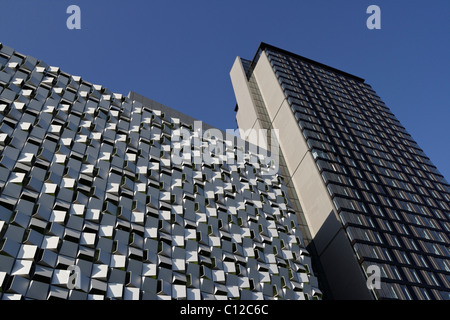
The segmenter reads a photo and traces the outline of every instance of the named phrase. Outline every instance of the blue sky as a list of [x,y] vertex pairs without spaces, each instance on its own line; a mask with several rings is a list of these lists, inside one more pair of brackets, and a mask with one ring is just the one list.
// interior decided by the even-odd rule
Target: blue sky
[[[20,52],[34,57],[93,83],[102,85],[114,92],[125,94],[132,90],[219,128],[224,129],[236,127],[234,111],[235,99],[228,73],[236,56],[252,59],[261,40],[364,78],[372,86],[446,178],[450,181],[450,77],[450,61],[450,0],[389,0],[302,1],[298,0],[259,1],[180,0],[81,1],[77,0],[0,0],[0,41]],[[68,15],[65,8],[76,3],[81,9],[81,30],[70,30],[65,26]],[[381,8],[381,30],[368,30],[366,8],[373,3]]]

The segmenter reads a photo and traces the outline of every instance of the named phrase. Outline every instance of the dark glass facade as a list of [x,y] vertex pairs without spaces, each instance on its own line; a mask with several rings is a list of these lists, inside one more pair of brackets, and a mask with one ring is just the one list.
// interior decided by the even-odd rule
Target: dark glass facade
[[278,80],[328,191],[360,265],[365,271],[369,265],[378,265],[381,271],[381,289],[373,291],[377,299],[450,299],[450,268],[449,239],[450,189],[448,183],[397,119],[372,88],[362,79],[278,48],[263,43],[252,64],[256,64],[261,53],[266,55]]

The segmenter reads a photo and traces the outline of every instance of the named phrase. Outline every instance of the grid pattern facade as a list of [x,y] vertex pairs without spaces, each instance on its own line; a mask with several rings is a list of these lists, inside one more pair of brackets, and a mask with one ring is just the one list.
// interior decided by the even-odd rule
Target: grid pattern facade
[[399,299],[450,299],[450,256],[449,252],[450,212],[450,188],[447,182],[370,86],[361,79],[276,48],[269,47],[258,53],[267,55],[291,108],[328,190],[360,264],[365,271],[368,265],[377,265],[381,268],[382,288],[373,292],[378,298]]
[[[92,84],[0,44],[0,299],[310,299],[319,299],[321,295],[295,214],[286,195],[286,187],[279,175],[263,175],[256,155],[245,155],[245,163],[229,164],[219,156],[208,155],[214,160],[210,164],[185,161],[181,164],[173,164],[170,152],[181,145],[171,139],[175,130],[182,128],[189,129],[193,136],[187,146],[193,158],[205,150],[209,142],[196,135],[190,125],[98,85]],[[73,288],[70,266],[77,266],[81,272],[79,286]],[[226,143],[228,155],[239,152],[235,146]]]

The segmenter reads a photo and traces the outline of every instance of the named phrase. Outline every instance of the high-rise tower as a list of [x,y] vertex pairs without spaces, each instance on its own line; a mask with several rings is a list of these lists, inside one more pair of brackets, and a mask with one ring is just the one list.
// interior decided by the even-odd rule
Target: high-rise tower
[[[311,247],[320,272],[319,277],[328,298],[383,299],[450,299],[449,221],[450,203],[449,184],[371,87],[363,79],[281,49],[262,43],[252,61],[237,58],[230,73],[237,102],[236,119],[240,129],[258,128],[279,130],[280,162],[291,194],[297,205],[298,217],[307,241]],[[369,289],[368,284],[372,284],[378,269],[381,276],[380,288]]]

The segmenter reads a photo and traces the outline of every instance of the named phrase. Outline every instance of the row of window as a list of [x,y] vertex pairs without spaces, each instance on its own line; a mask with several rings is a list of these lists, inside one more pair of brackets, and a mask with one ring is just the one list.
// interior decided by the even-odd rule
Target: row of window
[[[411,280],[407,285],[397,280],[389,280],[396,278],[401,278],[399,270],[396,266],[383,264],[379,264],[375,263],[380,269],[382,276],[381,289],[376,291],[376,295],[380,298],[389,299],[414,300],[450,300],[450,292],[442,289],[443,287],[436,288],[436,283],[439,283],[439,278],[435,275],[420,271],[408,268],[403,268],[402,271]],[[365,269],[373,263],[369,261],[367,261],[362,264],[365,265]],[[425,281],[417,282],[417,280],[426,279]]]
[[[322,78],[320,74],[317,75],[321,82],[317,81],[316,77],[310,67],[316,69],[313,65],[309,65],[301,62],[303,69],[304,67],[305,72],[301,70],[298,64],[294,63],[294,67],[289,66],[286,61],[281,62],[280,58],[274,58],[272,54],[267,54],[275,70],[280,72],[277,76],[281,76],[287,79],[292,79],[298,83],[300,79],[295,76],[298,75],[306,82],[304,82],[307,86],[311,86],[310,80],[313,82],[314,87],[323,90],[322,85],[325,87],[330,89],[336,96],[346,97],[350,104],[354,104],[353,103],[348,96],[345,89],[347,89],[360,105],[362,102],[360,98],[364,100],[364,102],[369,104],[371,100],[380,111],[387,111],[389,115],[395,119],[388,109],[372,89],[366,84],[357,83],[352,79],[339,76],[339,77],[343,84],[336,82],[337,77],[334,77],[334,80],[327,79]],[[354,83],[352,85],[346,80],[350,80]]]
[[[321,162],[318,165],[320,170],[326,169],[334,171],[340,174],[347,175],[351,174],[355,178],[367,179],[382,184],[397,191],[390,192],[391,195],[406,200],[423,204],[427,204],[445,210],[449,210],[447,203],[450,198],[450,195],[446,192],[445,187],[440,185],[433,175],[428,173],[424,174],[419,170],[413,172],[407,167],[401,167],[396,163],[375,157],[374,154],[365,156],[361,153],[353,150],[354,158],[348,149],[343,149],[343,155],[335,155],[337,148],[315,138],[321,138],[321,134],[317,133],[314,137],[311,130],[313,127],[304,125],[305,130],[308,138],[308,145],[314,153],[317,162],[321,157],[329,161],[328,166]],[[363,168],[362,172],[359,168]],[[402,168],[406,173],[402,172]]]
[[[407,136],[399,136],[403,139],[410,140],[410,137],[396,119],[394,115],[383,105],[382,110],[380,116],[372,107],[371,113],[372,115],[370,116],[365,107],[363,103],[358,99],[359,111],[351,105],[355,104],[351,101],[348,101],[347,106],[348,107],[352,108],[353,111],[360,115],[360,112],[365,112],[366,116],[370,119],[375,115],[379,120],[383,119],[384,121],[388,121],[390,125],[385,128],[389,128],[392,124],[398,126],[398,129],[396,133],[397,135],[401,134],[398,132],[404,132]],[[281,81],[287,81],[292,84],[294,81],[298,86],[299,79],[294,76],[285,74],[282,70],[278,70],[279,66],[274,68],[279,71],[277,71],[277,75]],[[306,76],[302,75],[305,80],[301,79],[307,84],[304,87],[311,91],[313,91],[311,87],[309,87],[309,83]],[[372,105],[366,97],[362,96],[368,106]],[[341,97],[338,97],[337,101],[341,101]],[[322,91],[321,96],[326,96]],[[377,101],[374,105],[378,106]],[[340,95],[336,91],[335,94]],[[355,93],[352,94],[357,97]],[[324,98],[329,101],[327,97]],[[293,81],[285,78],[292,79]],[[319,88],[322,87],[318,84]],[[320,92],[321,90],[315,90]],[[317,89],[317,84],[315,87]],[[317,96],[314,97],[318,98]]]
[[[406,154],[406,157],[417,160],[423,170],[434,171],[437,173],[436,169],[431,164],[428,158],[425,157],[423,153],[412,140],[402,139],[406,136],[401,136],[398,131],[391,131],[390,127],[384,133],[377,124],[374,125],[376,130],[358,122],[363,120],[357,120],[350,122],[350,128],[351,132],[355,137],[361,143],[365,143],[369,147],[381,150],[382,151],[386,151],[386,147],[380,144],[381,141],[386,141],[386,144],[393,150],[400,148],[399,152],[395,151],[396,154]],[[339,114],[332,105],[327,104],[328,111],[332,113],[333,120],[338,125],[336,127],[324,107],[316,106],[327,126],[332,128],[331,133],[338,136],[340,131],[344,134],[347,139],[353,140],[347,127],[340,117]],[[290,97],[290,101],[296,111],[307,114],[312,112],[311,111],[312,106],[307,96],[297,94],[297,98]],[[286,89],[285,91],[289,94],[292,90]],[[310,109],[302,108],[304,105]],[[317,119],[317,115],[314,111],[314,115]],[[397,136],[400,136],[400,140]],[[336,130],[338,127],[339,131]]]
[[[360,151],[362,151],[369,156],[368,161],[364,159],[365,163],[369,161],[377,165],[379,168],[384,167],[382,174],[389,176],[397,176],[397,173],[390,172],[395,169],[400,175],[403,169],[409,177],[416,175],[422,179],[432,180],[429,182],[442,182],[442,179],[436,170],[435,167],[425,163],[424,158],[417,157],[414,159],[406,153],[398,151],[392,148],[391,153],[381,144],[357,137],[355,139],[345,133],[339,134],[339,131],[331,131],[331,136],[335,136],[334,143],[343,149],[343,154],[350,157],[354,157],[349,153],[349,149],[353,151],[357,158],[362,159]],[[302,119],[298,121],[301,129],[308,129],[310,138],[317,138],[323,141],[330,143],[328,136],[321,136],[320,132],[325,132],[321,125],[321,121],[312,117],[315,112],[310,111],[308,116],[296,115],[297,119]],[[336,152],[334,146],[328,146],[327,151],[334,150],[331,152]],[[445,188],[441,186],[437,189],[444,192]],[[310,131],[316,131],[320,135],[315,135]],[[402,180],[408,180],[406,178],[400,176]]]

